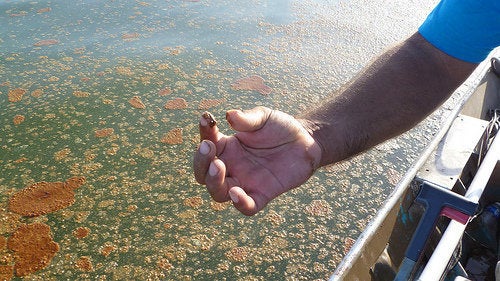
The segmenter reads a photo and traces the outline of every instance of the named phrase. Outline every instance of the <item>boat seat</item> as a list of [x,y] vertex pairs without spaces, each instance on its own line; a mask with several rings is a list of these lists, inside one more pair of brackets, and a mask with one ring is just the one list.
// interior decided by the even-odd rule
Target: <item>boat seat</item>
[[446,135],[436,149],[416,175],[417,180],[423,182],[429,182],[434,184],[451,190],[461,175],[465,166],[475,151],[481,138],[484,134],[488,122],[483,120],[465,115],[460,115],[454,121]]

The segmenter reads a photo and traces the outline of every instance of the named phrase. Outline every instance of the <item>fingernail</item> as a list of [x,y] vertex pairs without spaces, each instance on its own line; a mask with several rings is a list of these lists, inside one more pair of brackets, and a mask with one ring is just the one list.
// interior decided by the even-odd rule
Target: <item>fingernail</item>
[[200,145],[199,150],[201,154],[206,155],[210,152],[210,146],[204,141],[202,141]]
[[200,121],[200,125],[204,127],[208,125],[208,123],[206,119],[202,116],[202,118],[201,116],[199,123]]
[[210,176],[214,176],[218,174],[219,171],[217,167],[214,163],[215,162],[212,162],[209,167],[209,174]]
[[234,203],[238,203],[239,202],[239,198],[234,189],[230,189],[229,191],[229,195],[231,199]]

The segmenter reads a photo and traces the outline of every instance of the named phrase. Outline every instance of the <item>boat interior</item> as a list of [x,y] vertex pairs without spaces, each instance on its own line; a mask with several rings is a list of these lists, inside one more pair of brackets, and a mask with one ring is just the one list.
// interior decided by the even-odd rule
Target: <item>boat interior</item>
[[[421,219],[430,204],[445,204],[452,199],[443,199],[444,194],[430,193],[424,205],[417,198],[424,183],[447,189],[463,196],[474,179],[487,150],[488,143],[496,132],[500,123],[500,75],[492,67],[468,100],[444,137],[424,164],[418,171],[404,197],[392,232],[384,252],[370,269],[370,280],[395,280],[399,268],[405,256],[403,249],[407,249],[412,239],[417,239],[421,237],[413,237]],[[497,160],[493,171],[479,200],[479,205],[468,224],[463,236],[446,268],[439,280],[495,280],[495,268],[500,256],[499,240],[500,206],[500,161]],[[450,221],[449,216],[440,215],[431,234],[425,243],[422,252],[410,275],[410,279],[416,279],[435,250],[437,244]],[[486,220],[482,217],[491,213],[484,211],[499,207],[493,219]],[[439,200],[432,197],[440,197]]]
[[[479,169],[487,157],[488,150],[500,125],[500,64],[498,59],[492,59],[491,64],[476,82],[469,96],[452,120],[448,130],[406,182],[404,189],[390,209],[382,210],[384,218],[372,224],[370,230],[363,234],[360,240],[330,280],[425,280],[420,277],[432,255],[436,255],[436,249],[451,220],[461,221],[466,227],[461,239],[453,248],[451,258],[446,262],[444,272],[435,272],[435,280],[495,280],[495,268],[500,279],[500,267],[496,265],[500,257],[500,156],[490,157],[494,161],[492,171],[486,178],[484,187],[474,204],[462,199],[469,196],[467,191],[475,179]],[[416,255],[409,268],[405,263],[412,248]],[[428,228],[428,235],[421,235],[424,227]],[[401,271],[407,271],[403,276]]]

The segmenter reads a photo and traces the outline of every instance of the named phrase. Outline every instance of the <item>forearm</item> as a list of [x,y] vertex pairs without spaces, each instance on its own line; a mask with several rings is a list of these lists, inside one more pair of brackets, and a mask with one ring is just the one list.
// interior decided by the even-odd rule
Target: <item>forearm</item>
[[320,166],[327,165],[350,157],[399,134],[413,127],[445,101],[450,95],[468,76],[473,70],[475,65],[455,59],[439,51],[431,45],[417,33],[402,43],[387,51],[359,74],[350,84],[334,94],[333,98],[316,108],[298,117],[305,125],[321,148],[321,155]]

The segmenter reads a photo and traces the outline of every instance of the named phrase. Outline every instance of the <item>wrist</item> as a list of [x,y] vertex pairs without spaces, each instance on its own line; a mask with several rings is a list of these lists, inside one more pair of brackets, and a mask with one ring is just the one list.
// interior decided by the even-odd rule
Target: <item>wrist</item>
[[313,166],[314,170],[326,165],[330,164],[325,158],[324,160],[324,155],[326,155],[326,149],[324,145],[320,139],[318,132],[320,127],[313,122],[307,119],[303,119],[297,118],[297,120],[302,126],[310,138],[307,149],[309,153],[313,160]]

